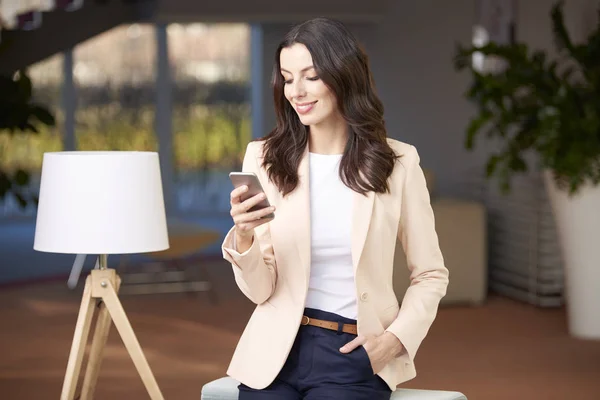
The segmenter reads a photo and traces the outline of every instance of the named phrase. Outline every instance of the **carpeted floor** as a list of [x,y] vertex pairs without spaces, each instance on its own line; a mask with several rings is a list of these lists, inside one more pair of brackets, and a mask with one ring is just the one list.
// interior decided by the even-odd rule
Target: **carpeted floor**
[[[566,334],[564,309],[539,309],[493,295],[483,307],[443,307],[417,357],[418,377],[407,383],[405,387],[455,390],[462,391],[471,400],[600,400],[600,342],[574,340]],[[218,263],[210,267],[219,301],[218,306],[211,305],[205,293],[158,295],[122,296],[121,299],[166,399],[199,399],[201,387],[206,382],[224,375],[229,359],[252,308],[252,304],[237,291],[228,266]],[[3,289],[0,293],[0,400],[55,399],[59,398],[81,294],[80,290],[70,292],[64,283],[48,283]],[[114,327],[106,348],[96,395],[96,399],[148,399],[142,384]]]

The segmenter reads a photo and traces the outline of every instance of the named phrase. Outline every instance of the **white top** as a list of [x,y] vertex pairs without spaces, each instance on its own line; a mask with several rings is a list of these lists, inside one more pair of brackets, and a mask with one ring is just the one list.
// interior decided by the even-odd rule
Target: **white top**
[[310,280],[305,306],[338,314],[351,319],[357,319],[356,293],[351,248],[351,243],[353,192],[343,184],[339,176],[339,167],[342,155],[325,155],[310,153],[310,189],[311,253]]

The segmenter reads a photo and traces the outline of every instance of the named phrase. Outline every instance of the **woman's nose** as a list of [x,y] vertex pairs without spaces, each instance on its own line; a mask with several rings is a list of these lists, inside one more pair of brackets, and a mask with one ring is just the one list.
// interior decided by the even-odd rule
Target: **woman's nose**
[[301,81],[300,78],[292,83],[292,91],[291,93],[292,97],[296,98],[300,98],[305,96],[306,95],[306,91],[304,85]]

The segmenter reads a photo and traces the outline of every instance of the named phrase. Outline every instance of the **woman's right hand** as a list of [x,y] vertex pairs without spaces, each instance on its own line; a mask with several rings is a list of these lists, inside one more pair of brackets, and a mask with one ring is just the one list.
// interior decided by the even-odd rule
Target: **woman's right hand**
[[274,212],[275,208],[274,206],[261,209],[256,211],[248,212],[254,206],[264,200],[267,196],[262,192],[242,202],[240,196],[248,190],[247,186],[243,185],[233,190],[230,195],[231,215],[235,225],[236,240],[238,245],[238,251],[251,246],[255,228],[272,220],[274,218],[261,218]]

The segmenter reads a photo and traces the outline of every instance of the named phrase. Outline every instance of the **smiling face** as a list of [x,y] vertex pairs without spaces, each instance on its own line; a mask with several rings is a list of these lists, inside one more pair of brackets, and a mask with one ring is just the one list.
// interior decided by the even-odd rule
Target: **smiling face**
[[312,57],[305,45],[296,43],[291,46],[282,49],[280,55],[280,71],[284,81],[284,94],[298,115],[302,124],[306,126],[315,126],[340,117],[335,96],[332,92],[318,76],[314,67]]

